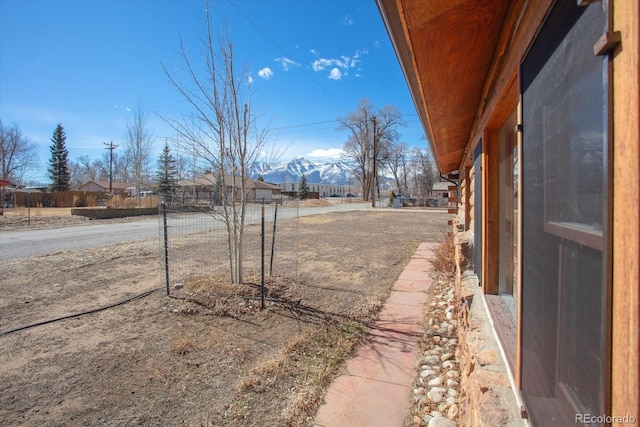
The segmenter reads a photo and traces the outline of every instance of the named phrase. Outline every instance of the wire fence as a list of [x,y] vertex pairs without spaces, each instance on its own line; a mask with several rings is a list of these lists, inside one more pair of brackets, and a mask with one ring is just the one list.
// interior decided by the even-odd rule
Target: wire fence
[[[205,204],[185,204],[169,201],[160,204],[160,227],[161,257],[165,275],[166,293],[194,279],[230,277],[230,260],[226,226],[221,206]],[[298,267],[297,254],[299,230],[299,205],[297,201],[290,201],[283,203],[247,203],[244,224],[244,236],[242,248],[243,272],[243,281],[257,282],[261,277],[284,276],[295,281],[298,279]]]

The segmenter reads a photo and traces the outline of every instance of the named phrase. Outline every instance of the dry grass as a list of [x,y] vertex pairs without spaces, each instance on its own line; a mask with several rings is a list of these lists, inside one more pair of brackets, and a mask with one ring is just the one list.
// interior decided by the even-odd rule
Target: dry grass
[[279,352],[256,366],[244,375],[235,402],[229,409],[237,411],[232,416],[236,419],[241,419],[248,408],[252,406],[252,398],[272,388],[277,388],[279,383],[284,382],[288,378],[295,378],[293,388],[297,391],[282,401],[281,419],[284,426],[307,426],[310,422],[308,415],[314,413],[320,405],[326,389],[334,378],[340,371],[340,364],[349,357],[364,340],[370,325],[382,306],[385,299],[383,295],[370,295],[351,316],[324,314],[324,319],[319,328],[294,335]]
[[331,316],[316,330],[299,334],[290,339],[286,346],[272,357],[258,365],[244,376],[235,403],[229,408],[236,411],[233,415],[236,420],[244,415],[243,408],[249,407],[253,396],[277,385],[282,378],[295,377],[295,387],[297,391],[292,398],[283,400],[282,419],[285,426],[301,426],[308,425],[307,414],[314,413],[320,404],[326,388],[337,373],[340,363],[347,358],[364,339],[367,329],[364,323],[355,319],[339,318]]
[[326,216],[312,216],[300,217],[298,221],[300,225],[301,224],[307,225],[316,224],[314,225],[320,224],[324,224],[335,221],[335,218],[328,216],[324,215]]
[[322,207],[331,206],[332,204],[330,201],[322,199],[306,199],[308,200],[303,200],[300,204],[301,206],[308,207]]
[[[175,304],[179,313],[193,315],[201,313],[211,315],[235,317],[260,311],[261,301],[260,277],[248,275],[245,279],[245,283],[239,285],[230,283],[228,276],[222,275],[220,276],[198,277],[186,282],[182,292],[175,292],[174,297],[179,301]],[[274,275],[265,279],[265,299],[267,305],[271,305],[276,301],[287,304],[296,304],[302,298],[303,292],[302,287],[291,278]]]
[[[0,418],[8,425],[19,425],[28,415],[30,424],[69,424],[98,425],[111,418],[116,424],[249,426],[253,425],[312,426],[314,416],[329,383],[345,369],[341,362],[354,352],[372,322],[418,242],[437,240],[446,226],[446,214],[427,212],[423,214],[357,211],[323,215],[332,219],[296,229],[298,270],[288,272],[297,279],[288,286],[285,280],[266,285],[279,302],[268,302],[265,311],[260,309],[253,284],[231,286],[223,276],[217,287],[206,280],[184,281],[184,288],[172,291],[173,299],[156,292],[146,298],[99,314],[6,337],[0,356],[11,363],[0,363],[0,380],[6,386],[0,396]],[[7,326],[26,324],[39,319],[38,313],[62,314],[119,300],[131,292],[157,287],[162,275],[157,256],[158,242],[149,241],[111,246],[94,250],[67,251],[49,256],[2,263],[3,321]],[[183,244],[192,259],[212,260],[211,245]],[[195,267],[184,266],[192,275],[205,275]]]
[[195,340],[189,336],[182,336],[174,339],[171,344],[171,349],[179,355],[185,355],[197,348]]
[[95,207],[97,204],[97,199],[96,195],[87,195],[85,200],[87,208],[88,207]]
[[[239,387],[232,402],[225,407],[225,416],[234,420],[244,420],[266,393],[281,395],[279,422],[285,426],[308,426],[310,422],[309,414],[313,414],[320,405],[326,389],[332,380],[340,371],[340,364],[350,356],[363,341],[371,323],[382,305],[385,298],[381,295],[370,295],[351,316],[339,315],[321,312],[313,313],[322,319],[316,329],[296,333],[277,351],[247,371],[242,375]],[[288,310],[298,312],[298,316],[304,316],[308,308],[297,304],[288,304]],[[286,389],[281,384],[287,384]]]
[[[455,275],[456,271],[456,253],[454,236],[452,232],[443,233],[443,237],[440,242],[440,244],[436,247],[434,257],[431,262],[436,272],[447,275]],[[460,259],[460,264],[464,265],[464,260]]]
[[38,207],[30,208],[30,213],[28,208],[24,207],[19,207],[8,209],[4,209],[4,216],[11,217],[27,217],[29,214],[33,217],[52,217],[71,216],[71,208],[44,208],[40,206]]

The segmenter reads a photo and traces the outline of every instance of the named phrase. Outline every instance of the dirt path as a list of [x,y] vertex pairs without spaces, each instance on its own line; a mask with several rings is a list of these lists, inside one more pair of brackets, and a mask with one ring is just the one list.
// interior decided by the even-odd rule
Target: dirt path
[[[419,242],[440,240],[446,227],[447,214],[421,211],[353,212],[300,218],[298,249],[298,282],[289,286],[304,288],[304,299],[298,304],[285,288],[289,282],[283,278],[281,302],[270,302],[262,312],[249,299],[233,296],[221,299],[222,284],[188,284],[178,298],[167,298],[161,291],[107,310],[0,336],[0,425],[232,425],[309,425],[328,381],[340,370],[340,363],[357,343],[413,251]],[[25,260],[0,262],[0,331],[112,303],[162,285],[158,241],[148,241],[78,252],[72,251]]]

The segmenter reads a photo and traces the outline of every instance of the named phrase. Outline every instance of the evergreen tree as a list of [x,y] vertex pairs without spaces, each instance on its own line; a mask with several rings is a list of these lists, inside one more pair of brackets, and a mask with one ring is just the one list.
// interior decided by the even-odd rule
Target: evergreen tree
[[302,199],[306,199],[308,196],[309,191],[309,187],[307,181],[306,176],[302,175],[301,179],[298,186],[298,196]]
[[59,123],[54,131],[51,139],[52,145],[50,146],[51,156],[48,170],[50,178],[52,182],[50,189],[53,191],[69,191],[70,175],[68,157],[68,151],[66,148],[66,134],[61,124]]
[[177,172],[176,161],[170,151],[169,144],[165,140],[165,144],[158,161],[158,168],[156,173],[157,183],[157,192],[162,195],[168,195],[173,194],[177,183]]

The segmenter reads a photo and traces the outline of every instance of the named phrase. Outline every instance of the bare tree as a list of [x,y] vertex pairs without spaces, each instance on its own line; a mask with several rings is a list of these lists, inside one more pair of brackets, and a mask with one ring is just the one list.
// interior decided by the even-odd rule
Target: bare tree
[[109,179],[109,162],[112,161],[113,181],[122,182],[129,182],[131,177],[128,171],[130,163],[128,157],[124,154],[114,150],[112,159],[110,159],[110,152],[103,152],[99,158],[91,158],[86,155],[80,156],[74,161],[69,162],[70,166],[71,178],[73,186],[78,187],[89,181],[97,181],[101,180],[105,181]]
[[7,127],[0,121],[0,179],[6,180],[16,183],[22,183],[25,173],[31,168],[36,167],[37,163],[36,148],[21,132],[18,125],[14,124]]
[[153,138],[147,124],[147,114],[139,103],[137,107],[134,111],[131,119],[127,121],[127,127],[124,140],[124,144],[125,154],[129,160],[130,174],[136,189],[136,195],[137,205],[140,206],[141,191],[144,184],[148,183],[151,158],[151,154]]
[[394,143],[396,144],[391,144],[388,150],[388,155],[385,164],[392,173],[394,177],[397,192],[401,194],[406,192],[408,190],[407,181],[407,161],[406,157],[408,153],[408,146],[404,143]]
[[229,253],[230,283],[242,283],[243,269],[242,260],[246,207],[250,190],[248,176],[252,164],[259,158],[267,136],[267,129],[258,127],[257,118],[251,107],[251,94],[250,79],[245,67],[239,71],[235,67],[232,44],[226,26],[222,29],[217,46],[214,42],[213,29],[207,5],[206,14],[206,29],[201,38],[203,49],[205,72],[200,73],[199,58],[190,57],[182,41],[179,50],[186,82],[173,75],[163,63],[163,69],[169,81],[190,107],[191,113],[180,120],[165,119],[175,130],[187,153],[191,153],[208,164],[216,177],[219,192],[220,212],[226,225]]
[[70,162],[70,165],[72,180],[78,187],[89,181],[97,181],[102,179],[101,173],[101,167],[100,160],[91,159],[87,154],[79,157],[74,161]]
[[77,189],[86,182],[84,178],[84,175],[81,163],[78,161],[69,161],[68,165],[70,176],[70,189],[74,190]]
[[426,149],[416,148],[413,152],[413,159],[412,161],[414,192],[418,197],[426,198],[431,196],[433,185],[436,180],[436,170],[430,150]]
[[363,191],[363,200],[368,200],[372,195],[371,190],[373,189],[374,179],[377,174],[374,170],[379,162],[388,155],[388,147],[399,138],[398,127],[405,126],[400,112],[394,106],[387,106],[376,112],[374,106],[368,99],[360,100],[358,108],[353,112],[342,118],[338,118],[339,128],[350,132],[348,140],[343,144],[343,149],[347,156],[354,160],[358,167],[358,171],[355,175],[360,181]]
[[134,177],[132,173],[132,161],[126,153],[122,151],[118,152],[116,149],[111,155],[108,151],[103,152],[101,158],[94,160],[95,164],[98,168],[102,180],[109,180],[109,169],[110,171],[109,163],[111,159],[112,180],[115,182],[130,183],[134,181]]

